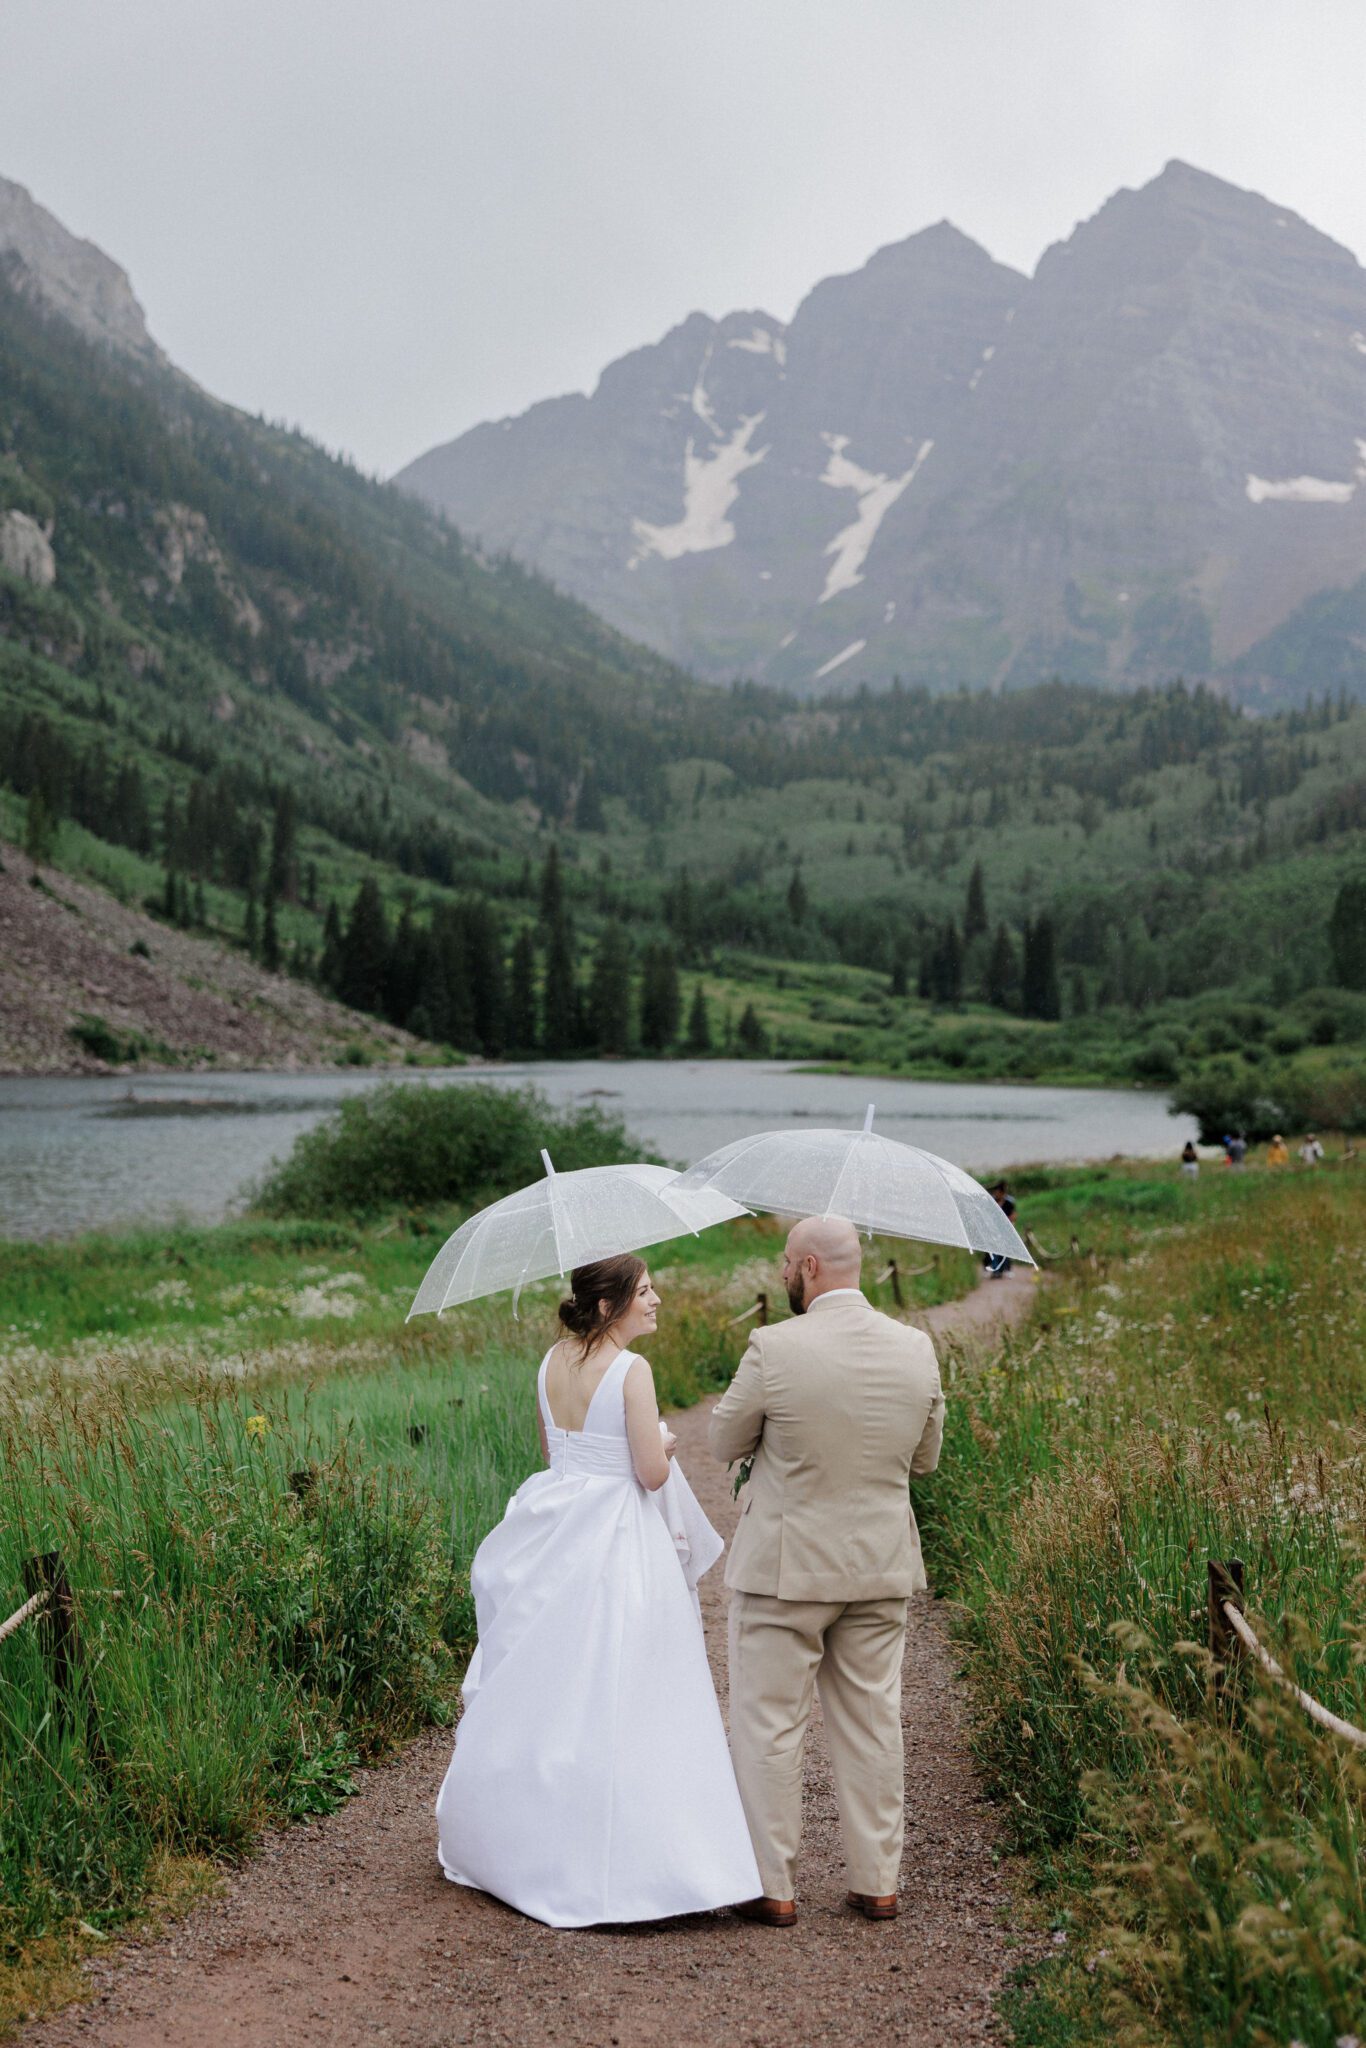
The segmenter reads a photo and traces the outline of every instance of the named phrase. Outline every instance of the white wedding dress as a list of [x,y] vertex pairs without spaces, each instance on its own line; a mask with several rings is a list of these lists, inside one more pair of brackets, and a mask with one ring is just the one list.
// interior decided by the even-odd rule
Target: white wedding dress
[[635,1354],[623,1350],[604,1373],[579,1432],[560,1430],[549,1413],[544,1360],[537,1381],[550,1463],[524,1483],[476,1554],[471,1573],[479,1640],[463,1686],[464,1712],[437,1806],[439,1860],[448,1879],[492,1894],[531,1917],[557,1928],[649,1920],[719,1907],[756,1897],[762,1889],[745,1823],[708,1663],[694,1586],[723,1548],[675,1464],[665,1487],[652,1497],[637,1481],[627,1438],[623,1384]]

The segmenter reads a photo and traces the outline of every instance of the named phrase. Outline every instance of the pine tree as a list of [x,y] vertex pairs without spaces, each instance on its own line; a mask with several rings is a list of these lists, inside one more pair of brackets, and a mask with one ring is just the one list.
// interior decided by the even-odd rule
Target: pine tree
[[201,930],[207,927],[207,911],[204,886],[202,878],[197,876],[194,883],[193,902],[193,924]]
[[692,1000],[689,1009],[685,1044],[688,1053],[697,1056],[704,1056],[712,1051],[712,1037],[709,1016],[703,986],[700,981],[695,984]]
[[902,999],[908,995],[908,977],[906,953],[899,944],[893,958],[890,976],[888,994],[895,999]]
[[177,888],[177,874],[175,868],[168,864],[165,871],[162,895],[162,915],[168,923],[175,923],[177,918],[178,895]]
[[788,914],[794,924],[799,926],[804,922],[808,908],[808,896],[799,868],[794,868],[786,898]]
[[470,998],[473,1032],[478,1048],[488,1057],[497,1057],[506,1047],[506,992],[501,933],[489,903],[473,898],[463,906],[464,967]]
[[519,930],[512,949],[509,995],[507,1035],[510,1050],[526,1055],[535,1051],[538,1039],[536,1001],[536,954],[534,937],[530,926],[524,925]]
[[673,889],[665,898],[664,911],[665,919],[675,938],[681,958],[688,963],[696,958],[700,935],[695,897],[689,871],[685,866],[679,872]]
[[646,951],[641,986],[641,1040],[643,1047],[651,1051],[662,1052],[672,1046],[678,1036],[681,1020],[681,997],[676,957],[669,946],[653,946]]
[[579,1036],[578,1003],[572,933],[568,919],[562,914],[551,924],[547,946],[542,1003],[542,1047],[548,1057],[562,1057],[574,1050]]
[[551,930],[564,915],[564,885],[558,843],[552,842],[543,865],[539,887],[540,918],[547,930]]
[[1061,1016],[1061,1001],[1057,970],[1055,934],[1052,919],[1046,912],[1032,922],[1026,921],[1024,933],[1024,961],[1022,977],[1022,1009],[1024,1015],[1054,1022]]
[[768,1035],[751,1002],[747,1004],[740,1020],[736,1035],[737,1047],[744,1056],[757,1057],[767,1054],[769,1047]]
[[612,920],[603,929],[596,952],[588,995],[587,1026],[593,1042],[601,1052],[614,1055],[624,1054],[630,1042],[631,1011],[630,948],[623,926]]
[[57,818],[41,785],[35,785],[29,793],[26,810],[24,849],[27,855],[37,865],[43,865],[49,862],[55,847],[57,832]]
[[265,903],[261,948],[261,962],[268,972],[278,972],[281,964],[281,952],[276,913],[276,901],[273,889],[268,888]]
[[963,932],[964,941],[968,944],[989,930],[982,868],[979,860],[974,864],[969,880],[967,891]]
[[987,964],[983,990],[984,998],[988,1004],[1001,1009],[1008,1009],[1012,1006],[1018,983],[1018,965],[1014,947],[1005,923],[998,923]]
[[267,888],[268,897],[291,901],[297,894],[297,872],[296,853],[297,831],[297,802],[292,788],[286,784],[275,798]]
[[1366,875],[1345,880],[1338,890],[1328,924],[1328,938],[1334,978],[1341,987],[1366,991]]
[[386,916],[378,883],[374,876],[367,875],[358,888],[342,939],[339,994],[350,1007],[374,1013],[381,1009],[388,965],[389,945]]
[[320,984],[334,994],[340,984],[343,936],[339,912],[335,899],[329,898],[324,918],[322,947],[318,971]]
[[255,882],[248,883],[244,915],[243,938],[245,949],[252,960],[256,957],[259,938],[259,926],[258,907]]

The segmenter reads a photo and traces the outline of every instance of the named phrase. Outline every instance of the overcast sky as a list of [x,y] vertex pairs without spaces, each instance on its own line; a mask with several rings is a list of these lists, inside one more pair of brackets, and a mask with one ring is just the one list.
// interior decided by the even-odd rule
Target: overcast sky
[[946,216],[1001,260],[1026,269],[1119,186],[1144,183],[1173,155],[1271,196],[1366,255],[1366,4],[1358,0],[855,0],[0,0],[0,169],[127,267],[159,342],[207,388],[252,410],[290,420],[383,474],[463,428],[565,390],[591,388],[604,364],[688,314],[757,306],[784,318],[819,277],[858,266],[874,248]]

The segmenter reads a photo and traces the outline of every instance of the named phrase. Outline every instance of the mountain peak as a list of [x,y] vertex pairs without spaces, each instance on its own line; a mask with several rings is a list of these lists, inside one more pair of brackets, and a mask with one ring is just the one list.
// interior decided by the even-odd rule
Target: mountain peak
[[73,235],[19,183],[0,177],[0,261],[19,290],[90,338],[126,356],[161,364],[166,360],[148,332],[145,318],[126,273],[94,244]]

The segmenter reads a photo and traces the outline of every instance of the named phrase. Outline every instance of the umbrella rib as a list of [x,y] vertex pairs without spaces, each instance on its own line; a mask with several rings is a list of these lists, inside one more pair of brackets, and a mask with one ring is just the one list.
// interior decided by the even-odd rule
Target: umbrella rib
[[851,1134],[849,1145],[837,1176],[824,1212],[825,1217],[843,1213],[835,1208],[835,1202],[856,1148],[864,1133]]

